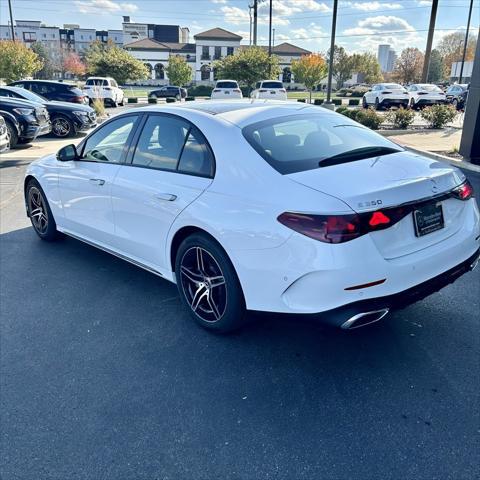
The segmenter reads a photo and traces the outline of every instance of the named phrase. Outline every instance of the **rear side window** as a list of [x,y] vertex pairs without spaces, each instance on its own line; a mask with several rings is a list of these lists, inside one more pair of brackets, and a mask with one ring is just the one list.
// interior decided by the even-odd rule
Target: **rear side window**
[[273,81],[262,82],[262,88],[273,89],[278,89],[283,88],[283,84],[281,82]]
[[110,83],[112,87],[118,87],[118,86],[117,82],[113,79],[110,79]]
[[220,81],[216,83],[216,88],[238,88],[238,86],[237,82],[231,81]]
[[213,156],[203,136],[198,129],[184,120],[173,116],[161,115],[152,115],[146,121],[140,136],[133,158],[132,165],[156,169],[209,177],[213,175],[214,163]]

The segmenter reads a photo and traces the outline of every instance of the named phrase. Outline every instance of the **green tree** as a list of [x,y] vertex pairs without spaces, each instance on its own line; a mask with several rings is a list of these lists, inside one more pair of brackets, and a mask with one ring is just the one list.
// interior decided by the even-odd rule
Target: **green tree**
[[[345,82],[352,76],[354,69],[354,64],[352,56],[348,55],[344,48],[340,46],[334,45],[333,73],[333,77],[335,78],[337,84],[337,88],[341,88]],[[327,58],[331,57],[330,56],[330,51],[327,52]]]
[[351,57],[351,61],[353,65],[353,71],[358,73],[363,76],[363,82],[370,84],[381,82],[383,80],[383,76],[381,72],[380,66],[376,57],[374,54],[366,52],[362,54],[353,54]]
[[278,63],[278,59],[275,55],[269,56],[267,51],[259,47],[250,47],[238,51],[233,55],[227,56],[221,60],[214,62],[213,68],[217,70],[217,75],[224,78],[234,79],[247,86],[251,89],[256,82],[265,79],[278,77],[280,70]]
[[27,77],[32,76],[43,67],[42,61],[37,54],[22,43],[17,41],[2,40],[0,43],[0,78],[4,79],[7,83]]
[[43,64],[42,68],[35,73],[35,78],[40,79],[51,79],[53,76],[55,71],[55,67],[50,55],[45,47],[41,42],[35,42],[31,45],[30,49],[37,54],[39,58]]
[[445,78],[444,75],[444,64],[442,56],[436,48],[431,51],[430,63],[428,75],[427,82],[432,83],[436,83],[441,81]]
[[169,83],[172,85],[182,86],[188,84],[192,80],[193,72],[191,68],[187,63],[184,57],[176,55],[170,55],[168,65],[165,70],[169,80]]
[[302,56],[300,59],[292,61],[291,68],[296,81],[304,84],[309,91],[310,95],[310,103],[312,98],[312,90],[324,79],[328,72],[327,63],[322,55],[313,53],[311,54]]
[[410,47],[403,50],[396,63],[394,71],[394,77],[397,81],[405,83],[413,83],[421,81],[424,59],[424,54],[417,48]]
[[107,76],[115,78],[118,83],[122,84],[129,80],[134,80],[143,79],[148,77],[148,71],[145,65],[139,60],[134,57],[127,51],[114,45],[113,43],[103,44],[97,41],[92,43],[85,53],[85,62],[88,74],[98,76]]

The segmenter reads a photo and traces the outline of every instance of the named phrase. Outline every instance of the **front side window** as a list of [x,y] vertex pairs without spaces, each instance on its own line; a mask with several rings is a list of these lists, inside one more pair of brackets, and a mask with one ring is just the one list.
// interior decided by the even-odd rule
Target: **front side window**
[[82,159],[89,161],[96,161],[112,163],[122,163],[124,152],[128,143],[129,137],[138,118],[136,115],[130,115],[125,117],[114,120],[93,133],[87,140],[83,149]]
[[171,116],[161,115],[152,115],[147,120],[142,131],[134,154],[132,164],[137,166],[203,176],[212,176],[214,165],[213,156],[202,135],[197,128],[182,119]]
[[245,138],[256,151],[275,169],[282,174],[287,174],[314,169],[327,165],[327,160],[340,156],[344,157],[349,154],[356,155],[360,152],[365,155],[367,150],[371,152],[384,152],[388,150],[401,151],[402,148],[369,129],[361,126],[353,121],[334,115],[317,114],[311,113],[270,119],[247,126],[242,131]]

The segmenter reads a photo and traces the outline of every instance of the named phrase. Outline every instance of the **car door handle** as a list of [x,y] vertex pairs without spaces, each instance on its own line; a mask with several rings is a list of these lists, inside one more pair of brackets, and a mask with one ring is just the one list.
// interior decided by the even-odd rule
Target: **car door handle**
[[157,193],[156,195],[155,193],[155,198],[159,200],[166,201],[175,201],[177,198],[177,196],[173,194],[165,193]]
[[105,180],[101,179],[93,178],[89,180],[91,184],[92,183],[101,186],[103,186],[105,184]]

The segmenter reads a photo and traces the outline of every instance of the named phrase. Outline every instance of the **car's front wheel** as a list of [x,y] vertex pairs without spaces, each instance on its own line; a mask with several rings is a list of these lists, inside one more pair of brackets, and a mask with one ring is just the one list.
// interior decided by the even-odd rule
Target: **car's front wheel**
[[58,116],[52,119],[52,133],[55,137],[60,138],[67,138],[75,133],[73,123],[67,118],[62,116]]
[[19,140],[17,129],[15,127],[10,121],[6,121],[7,132],[7,136],[9,140],[10,148],[14,148],[17,144]]
[[380,110],[380,104],[378,96],[375,100],[375,110]]
[[26,201],[29,217],[33,227],[38,236],[43,240],[50,241],[54,241],[59,237],[59,233],[57,230],[55,221],[47,200],[43,191],[39,184],[36,180],[33,179],[29,181],[26,190]]
[[187,237],[181,244],[176,255],[175,270],[178,289],[182,301],[188,309],[193,317],[202,327],[220,332],[228,332],[239,328],[244,323],[245,309],[245,303],[241,286],[233,266],[226,253],[218,243],[206,235],[199,233]]
[[452,103],[453,107],[457,110],[459,110],[459,103],[457,99],[453,99]]

